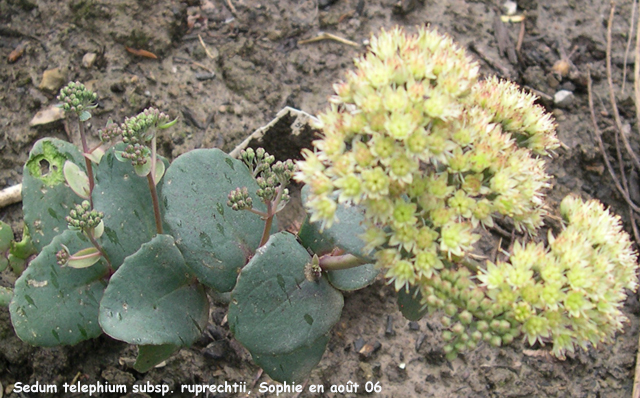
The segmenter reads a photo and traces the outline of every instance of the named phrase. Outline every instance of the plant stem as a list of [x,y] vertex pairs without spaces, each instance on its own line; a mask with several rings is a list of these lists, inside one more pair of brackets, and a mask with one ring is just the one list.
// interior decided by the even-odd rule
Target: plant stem
[[104,250],[101,246],[96,240],[93,236],[94,231],[88,231],[85,234],[94,246],[100,253],[107,263],[109,269],[113,269],[112,265],[108,256]]
[[265,223],[262,236],[260,243],[258,247],[262,247],[265,243],[266,244],[269,238],[274,216],[275,214],[272,201],[267,204],[267,216],[265,220]]
[[[92,210],[93,208],[93,201],[92,194],[94,187],[95,183],[94,178],[92,167],[92,163],[85,155],[84,158],[88,176],[89,180],[89,198]],[[83,154],[87,154],[91,153],[87,143],[86,135],[84,129],[83,123],[78,118],[78,127],[80,134],[83,150]]]
[[158,198],[155,182],[152,176],[153,170],[147,176],[149,187],[151,194],[156,225],[157,233],[159,234],[163,234],[162,220],[161,217]]
[[147,176],[149,187],[151,194],[153,206],[155,220],[157,232],[159,234],[163,234],[162,218],[161,217],[158,196],[156,188],[155,174],[157,158],[156,160],[156,146],[157,142],[156,140],[156,136],[154,135],[151,142],[151,170]]
[[324,271],[341,270],[345,269],[354,268],[368,263],[368,261],[363,260],[351,254],[347,254],[343,255],[336,256],[330,255],[325,255],[319,258],[319,265],[322,269]]

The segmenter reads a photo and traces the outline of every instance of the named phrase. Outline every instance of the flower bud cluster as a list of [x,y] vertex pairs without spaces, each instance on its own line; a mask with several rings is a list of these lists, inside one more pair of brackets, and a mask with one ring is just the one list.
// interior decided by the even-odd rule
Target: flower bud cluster
[[98,134],[100,139],[103,143],[107,143],[122,138],[123,131],[120,125],[109,120],[104,128],[98,130]]
[[90,105],[97,100],[97,94],[87,89],[84,84],[77,82],[70,82],[68,85],[62,88],[57,98],[62,104],[62,109],[66,112],[72,111],[73,112],[79,113],[93,106]]
[[585,202],[575,196],[568,196],[561,202],[561,213],[566,225],[558,236],[549,235],[549,247],[545,248],[540,244],[517,245],[508,262],[491,263],[485,272],[479,273],[478,278],[487,289],[487,295],[497,302],[510,305],[509,318],[521,324],[521,330],[531,345],[536,341],[553,343],[553,354],[562,358],[567,351],[574,352],[575,347],[587,348],[589,343],[595,346],[599,343],[611,341],[615,332],[622,329],[622,324],[626,319],[621,309],[626,296],[624,289],[637,290],[637,255],[631,248],[631,239],[623,230],[619,217],[611,215],[600,202],[593,200]]
[[[280,161],[275,162],[275,157],[271,155],[262,148],[255,149],[249,148],[241,151],[240,157],[252,173],[259,187],[256,194],[264,203],[271,203],[276,205],[275,211],[277,212],[285,206],[290,199],[289,190],[285,187],[288,185],[296,170],[296,166],[290,159],[284,162]],[[247,192],[245,197],[246,188],[238,188],[229,194],[228,206],[235,210],[251,209],[251,199]]]
[[444,349],[447,359],[453,359],[460,353],[475,349],[480,343],[485,342],[493,346],[499,346],[510,343],[520,335],[520,325],[507,317],[509,306],[495,301],[487,297],[484,290],[471,279],[471,272],[465,267],[458,269],[444,268],[441,272],[423,280],[419,287],[422,297],[422,303],[432,312],[438,310],[443,311],[441,321],[445,329],[443,333],[443,339],[446,343]]
[[67,246],[62,245],[62,249],[57,252],[56,255],[56,261],[58,265],[63,266],[67,264],[71,255],[66,247]]
[[377,266],[387,270],[386,275],[397,289],[420,282],[442,267],[442,261],[463,258],[479,238],[476,228],[493,225],[493,216],[507,216],[512,218],[518,230],[533,233],[543,223],[543,192],[549,185],[543,162],[528,145],[541,141],[548,151],[558,146],[552,122],[537,124],[528,120],[542,110],[533,106],[533,99],[513,87],[506,98],[500,98],[507,84],[496,79],[478,83],[478,66],[451,39],[436,32],[421,28],[414,36],[406,35],[400,27],[372,38],[370,51],[355,61],[356,70],[348,74],[346,81],[335,85],[330,108],[318,116],[323,138],[314,142],[315,151],[305,151],[296,178],[310,186],[310,196],[306,205],[310,212],[312,222],[320,221],[327,227],[334,222],[338,203],[360,204],[365,210],[366,223],[364,239],[369,250],[376,250]]
[[131,160],[133,166],[144,165],[150,157],[151,153],[147,143],[153,139],[155,135],[155,128],[161,125],[168,123],[169,119],[167,115],[155,108],[148,108],[139,114],[130,118],[126,118],[124,122],[120,127],[122,134],[122,140],[126,145],[125,149],[121,157]]
[[228,197],[227,206],[231,207],[234,210],[247,210],[252,208],[252,199],[249,195],[248,189],[245,187],[241,188],[237,188],[229,193]]
[[85,231],[97,227],[103,219],[104,213],[91,209],[90,202],[85,200],[80,204],[76,205],[70,212],[66,219],[69,227]]

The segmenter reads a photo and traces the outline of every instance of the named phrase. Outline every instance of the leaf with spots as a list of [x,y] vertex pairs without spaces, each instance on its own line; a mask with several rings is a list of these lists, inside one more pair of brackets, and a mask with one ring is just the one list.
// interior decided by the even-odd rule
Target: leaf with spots
[[139,251],[125,259],[124,263],[113,275],[101,301],[99,318],[100,324],[106,333],[112,337],[132,344],[147,345],[165,345],[188,346],[201,335],[208,319],[208,301],[203,286],[199,284],[186,266],[182,255],[170,235],[158,235],[149,242],[143,244]]
[[67,229],[66,217],[74,206],[81,203],[83,199],[74,192],[65,181],[63,169],[66,161],[71,162],[77,166],[79,172],[85,172],[85,164],[81,153],[73,144],[54,138],[45,138],[36,142],[24,167],[22,191],[24,220],[30,233],[32,242],[36,250],[40,251],[51,242],[53,238]]
[[319,360],[326,344],[324,337],[339,319],[343,304],[343,295],[330,285],[324,276],[317,281],[310,281],[305,278],[304,268],[312,259],[292,234],[281,232],[270,237],[266,245],[257,250],[256,254],[243,269],[232,293],[228,316],[229,324],[235,338],[243,344],[271,377],[281,381],[301,380]]
[[229,192],[239,187],[247,187],[253,200],[253,206],[260,211],[266,211],[266,207],[255,194],[259,188],[247,167],[241,162],[216,149],[198,149],[178,157],[166,171],[161,199],[166,205],[165,220],[171,229],[188,265],[202,283],[221,292],[227,292],[234,288],[239,271],[253,254],[260,241],[265,222],[258,216],[247,211],[234,211],[226,206]]
[[[111,149],[103,156],[99,165],[95,170],[96,184],[93,193],[94,209],[104,212],[104,234],[100,241],[109,258],[113,267],[117,269],[123,262],[126,257],[136,252],[142,244],[151,240],[157,233],[151,195],[147,178],[138,176],[130,162],[118,162],[114,154],[114,149]],[[162,190],[163,183],[161,180],[157,186],[158,192]],[[164,207],[160,202],[161,213]]]
[[99,303],[107,283],[108,267],[102,259],[90,267],[82,269],[63,267],[57,264],[56,254],[65,244],[72,253],[90,247],[88,239],[76,231],[66,230],[41,251],[16,282],[13,300],[10,305],[11,319],[18,337],[32,345],[43,346],[51,346],[75,344],[81,341],[99,336],[102,332],[98,320]]

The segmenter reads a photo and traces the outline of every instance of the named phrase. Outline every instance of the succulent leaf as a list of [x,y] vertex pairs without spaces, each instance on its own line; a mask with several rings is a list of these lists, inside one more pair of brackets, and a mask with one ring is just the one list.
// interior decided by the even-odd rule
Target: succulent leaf
[[314,347],[318,339],[322,338],[339,319],[343,304],[343,296],[327,282],[326,278],[322,278],[317,281],[310,281],[305,278],[304,267],[312,260],[306,250],[298,243],[293,235],[282,232],[272,236],[243,269],[233,291],[228,316],[230,327],[235,336],[254,356],[258,355],[279,356],[293,353],[305,347]]
[[105,332],[112,337],[132,344],[149,345],[165,345],[188,346],[200,336],[208,318],[208,302],[203,286],[197,283],[185,263],[182,255],[176,246],[173,237],[166,235],[158,235],[149,242],[143,244],[137,252],[126,258],[123,264],[113,275],[100,304],[99,322]]
[[102,332],[98,320],[99,303],[106,285],[105,277],[108,273],[107,264],[101,259],[90,268],[78,269],[58,266],[56,255],[64,244],[74,253],[90,245],[88,239],[78,231],[66,230],[41,251],[39,255],[34,259],[16,282],[14,296],[10,306],[11,319],[17,335],[24,341],[36,346],[51,346],[75,344],[81,341],[99,336]]
[[218,149],[200,149],[192,151],[177,158],[166,171],[161,197],[166,209],[165,220],[171,229],[188,265],[202,283],[221,292],[227,292],[233,289],[239,271],[253,255],[260,242],[265,222],[258,216],[246,211],[232,211],[227,208],[228,193],[238,187],[247,187],[252,196],[256,209],[265,212],[266,208],[254,194],[259,188],[248,169],[241,161],[232,158]]

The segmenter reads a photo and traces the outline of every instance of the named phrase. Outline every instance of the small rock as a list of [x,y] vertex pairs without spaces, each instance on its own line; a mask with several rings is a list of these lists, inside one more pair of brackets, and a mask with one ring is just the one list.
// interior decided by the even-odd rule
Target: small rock
[[517,10],[517,3],[509,0],[504,3],[503,4],[503,9],[505,10],[505,14],[510,16],[515,14]]
[[67,73],[60,68],[55,68],[53,69],[46,70],[43,74],[40,85],[39,84],[39,89],[53,93],[57,93],[60,88],[67,83]]
[[393,319],[391,315],[387,315],[387,321],[386,325],[385,334],[387,336],[391,336],[395,335],[395,332],[393,328]]
[[362,349],[365,344],[365,342],[363,338],[361,337],[357,338],[353,344],[354,344],[354,348],[356,352],[358,352]]
[[234,355],[231,350],[229,344],[227,340],[221,340],[219,341],[215,341],[208,345],[203,351],[203,355],[207,358],[215,360],[228,359],[232,355]]
[[85,54],[82,59],[82,66],[87,69],[90,69],[94,65],[97,58],[97,54],[92,52]]
[[572,104],[574,100],[574,96],[573,92],[566,90],[561,90],[557,92],[556,92],[554,96],[554,104],[559,107],[567,107]]
[[64,119],[65,115],[63,110],[55,105],[52,105],[38,112],[37,112],[29,124],[32,127],[38,126],[42,126],[57,122]]
[[362,359],[366,359],[376,352],[381,348],[381,344],[379,341],[375,341],[373,344],[369,343],[364,344],[360,350],[357,351],[360,355]]
[[410,322],[409,323],[409,329],[415,331],[416,331],[420,330],[420,326],[418,322],[412,321]]
[[195,76],[197,80],[202,81],[210,80],[215,78],[215,73],[197,73]]

